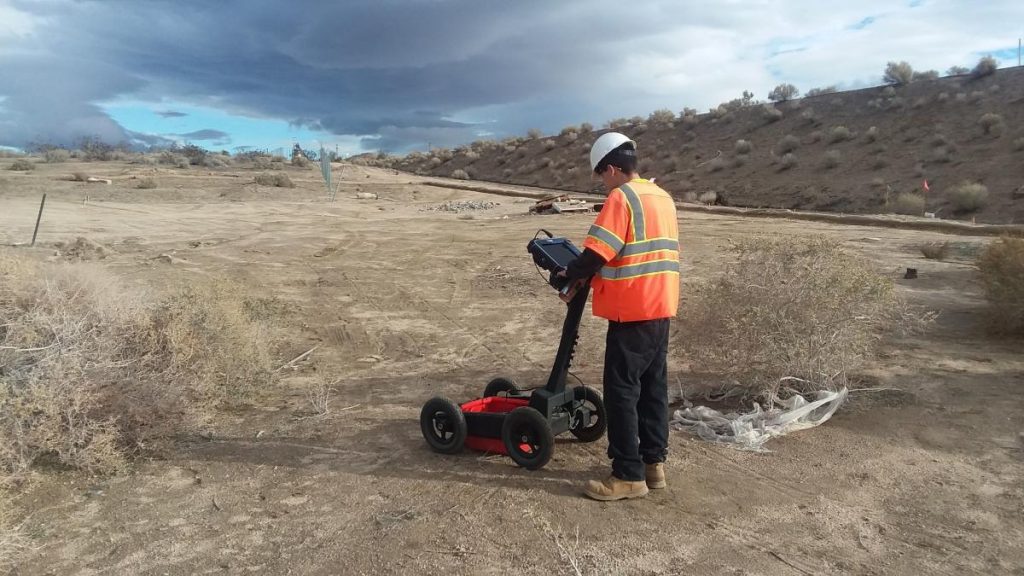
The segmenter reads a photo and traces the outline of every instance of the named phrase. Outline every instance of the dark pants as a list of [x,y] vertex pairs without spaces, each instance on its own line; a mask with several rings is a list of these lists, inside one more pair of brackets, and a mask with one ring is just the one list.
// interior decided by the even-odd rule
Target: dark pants
[[668,444],[667,351],[669,336],[669,318],[637,322],[610,322],[607,334],[603,389],[603,398],[607,412],[608,455],[612,460],[612,474],[621,480],[636,481],[645,480],[644,464],[665,462]]

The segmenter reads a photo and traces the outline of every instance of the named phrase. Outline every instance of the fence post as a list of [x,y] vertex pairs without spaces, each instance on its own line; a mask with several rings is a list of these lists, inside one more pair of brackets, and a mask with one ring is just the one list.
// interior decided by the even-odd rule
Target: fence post
[[31,247],[35,245],[37,235],[46,199],[46,193],[44,193],[42,197],[36,222],[31,243]]

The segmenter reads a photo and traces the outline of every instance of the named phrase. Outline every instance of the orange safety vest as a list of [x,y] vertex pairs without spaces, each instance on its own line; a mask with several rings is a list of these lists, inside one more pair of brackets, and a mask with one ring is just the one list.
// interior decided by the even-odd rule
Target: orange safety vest
[[677,313],[679,297],[679,255],[678,226],[675,205],[670,195],[656,185],[644,179],[635,179],[627,184],[612,190],[583,244],[603,257],[607,262],[592,282],[594,315],[618,322],[630,322],[674,317]]

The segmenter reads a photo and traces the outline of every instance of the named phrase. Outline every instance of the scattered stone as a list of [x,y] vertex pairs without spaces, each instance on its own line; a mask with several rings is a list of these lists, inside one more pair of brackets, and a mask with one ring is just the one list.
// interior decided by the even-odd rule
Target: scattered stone
[[438,205],[423,208],[419,211],[431,211],[457,213],[456,214],[468,211],[487,210],[500,205],[499,203],[484,201],[447,201]]
[[169,254],[163,253],[153,258],[153,260],[163,263],[168,264],[179,264],[184,263],[187,261],[175,257]]

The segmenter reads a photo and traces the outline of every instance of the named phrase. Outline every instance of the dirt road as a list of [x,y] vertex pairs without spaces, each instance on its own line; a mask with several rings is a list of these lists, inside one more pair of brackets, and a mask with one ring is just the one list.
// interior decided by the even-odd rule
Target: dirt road
[[[1024,357],[1020,343],[992,340],[974,322],[982,302],[968,257],[986,239],[957,236],[951,262],[926,261],[916,247],[942,234],[792,221],[681,213],[684,281],[716,274],[730,240],[752,234],[827,233],[871,258],[896,279],[908,265],[919,269],[920,279],[897,281],[907,299],[943,313],[925,336],[888,342],[886,354],[860,375],[866,386],[899,390],[854,392],[850,403],[823,427],[772,441],[768,455],[741,452],[672,433],[668,487],[640,501],[596,504],[578,495],[582,481],[607,475],[606,444],[559,441],[553,461],[539,472],[520,470],[505,458],[470,453],[444,457],[428,451],[416,422],[423,401],[440,393],[459,400],[477,397],[490,377],[507,374],[526,386],[542,384],[556,347],[563,307],[529,262],[524,246],[539,227],[580,240],[590,224],[590,216],[527,216],[528,201],[423,185],[411,175],[348,167],[337,203],[325,202],[314,171],[297,175],[295,190],[253,188],[247,175],[161,173],[159,190],[134,190],[127,179],[132,166],[110,165],[110,188],[55,181],[58,169],[0,180],[0,243],[30,239],[40,189],[50,192],[40,238],[39,257],[53,254],[52,242],[85,237],[111,251],[96,263],[144,286],[229,277],[270,302],[281,364],[318,345],[316,351],[257,404],[228,415],[206,438],[185,439],[166,458],[140,462],[132,474],[101,480],[70,472],[39,472],[19,499],[30,547],[15,574],[767,574],[1024,574]],[[599,389],[604,325],[586,317],[575,372]],[[305,390],[321,374],[335,382],[328,416],[312,418]],[[448,201],[495,202],[495,207],[454,213],[436,209]],[[677,357],[670,377],[682,387],[700,384]],[[378,192],[379,200],[354,200],[355,189]]]

